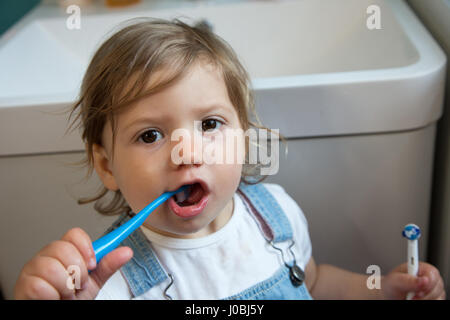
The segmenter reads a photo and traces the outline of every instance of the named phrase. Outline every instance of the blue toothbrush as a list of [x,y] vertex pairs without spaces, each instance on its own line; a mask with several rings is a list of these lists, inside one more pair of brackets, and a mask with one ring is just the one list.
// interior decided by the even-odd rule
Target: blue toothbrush
[[117,248],[119,244],[133,232],[140,227],[150,214],[159,206],[166,201],[171,197],[176,194],[187,191],[188,185],[185,185],[178,189],[179,190],[164,193],[144,208],[137,214],[131,219],[121,226],[102,237],[92,243],[94,250],[96,258],[97,263],[107,254]]

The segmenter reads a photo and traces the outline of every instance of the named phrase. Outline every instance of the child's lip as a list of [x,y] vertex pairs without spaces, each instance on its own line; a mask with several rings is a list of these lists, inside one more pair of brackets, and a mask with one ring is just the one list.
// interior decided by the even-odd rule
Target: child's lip
[[203,194],[201,199],[196,202],[195,204],[187,206],[179,206],[175,201],[174,197],[169,198],[167,203],[172,212],[178,216],[182,218],[191,218],[201,213],[206,206],[208,202],[210,191],[207,183],[203,179],[195,178],[197,179],[185,180],[174,189],[177,190],[185,185],[190,185],[199,184],[203,190]]
[[206,194],[210,193],[210,190],[207,183],[204,180],[200,179],[196,178],[198,179],[187,180],[184,182],[178,185],[174,190],[178,190],[180,188],[185,185],[192,185],[196,183],[200,184],[203,189],[205,193]]
[[208,202],[209,196],[209,194],[205,192],[205,193],[199,201],[195,204],[188,206],[183,207],[178,205],[175,201],[173,197],[169,198],[168,203],[168,205],[172,212],[178,216],[182,218],[190,218],[194,217],[198,215],[203,211],[206,206]]

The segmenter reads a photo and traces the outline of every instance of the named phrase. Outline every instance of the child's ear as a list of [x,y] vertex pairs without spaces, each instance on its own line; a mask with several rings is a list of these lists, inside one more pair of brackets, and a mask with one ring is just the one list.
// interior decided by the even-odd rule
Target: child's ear
[[97,144],[93,144],[92,149],[93,153],[93,157],[94,167],[96,172],[106,188],[112,191],[115,191],[119,189],[115,180],[115,178],[110,168],[110,161],[107,154],[105,148]]

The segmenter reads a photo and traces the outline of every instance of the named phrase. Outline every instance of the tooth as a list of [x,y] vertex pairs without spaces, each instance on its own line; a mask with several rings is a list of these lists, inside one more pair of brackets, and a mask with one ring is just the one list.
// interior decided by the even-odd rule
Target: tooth
[[175,195],[175,199],[177,203],[180,203],[184,201],[189,197],[189,193],[190,187],[189,187],[184,190],[176,194]]
[[180,203],[184,201],[185,200],[184,193],[185,192],[179,192],[181,193],[177,193],[175,196],[175,199],[177,203]]

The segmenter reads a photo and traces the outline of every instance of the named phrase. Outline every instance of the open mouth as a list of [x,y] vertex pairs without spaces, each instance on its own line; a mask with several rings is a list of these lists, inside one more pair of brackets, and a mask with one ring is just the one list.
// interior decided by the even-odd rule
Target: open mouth
[[185,191],[176,194],[170,198],[168,202],[169,206],[174,213],[178,216],[185,218],[189,218],[197,215],[201,213],[206,206],[208,199],[208,191],[199,183],[194,183],[189,185]]
[[203,187],[198,183],[194,183],[196,184],[188,185],[188,186],[186,190],[173,196],[177,204],[182,207],[193,205],[199,202],[203,196],[204,192],[204,191]]

